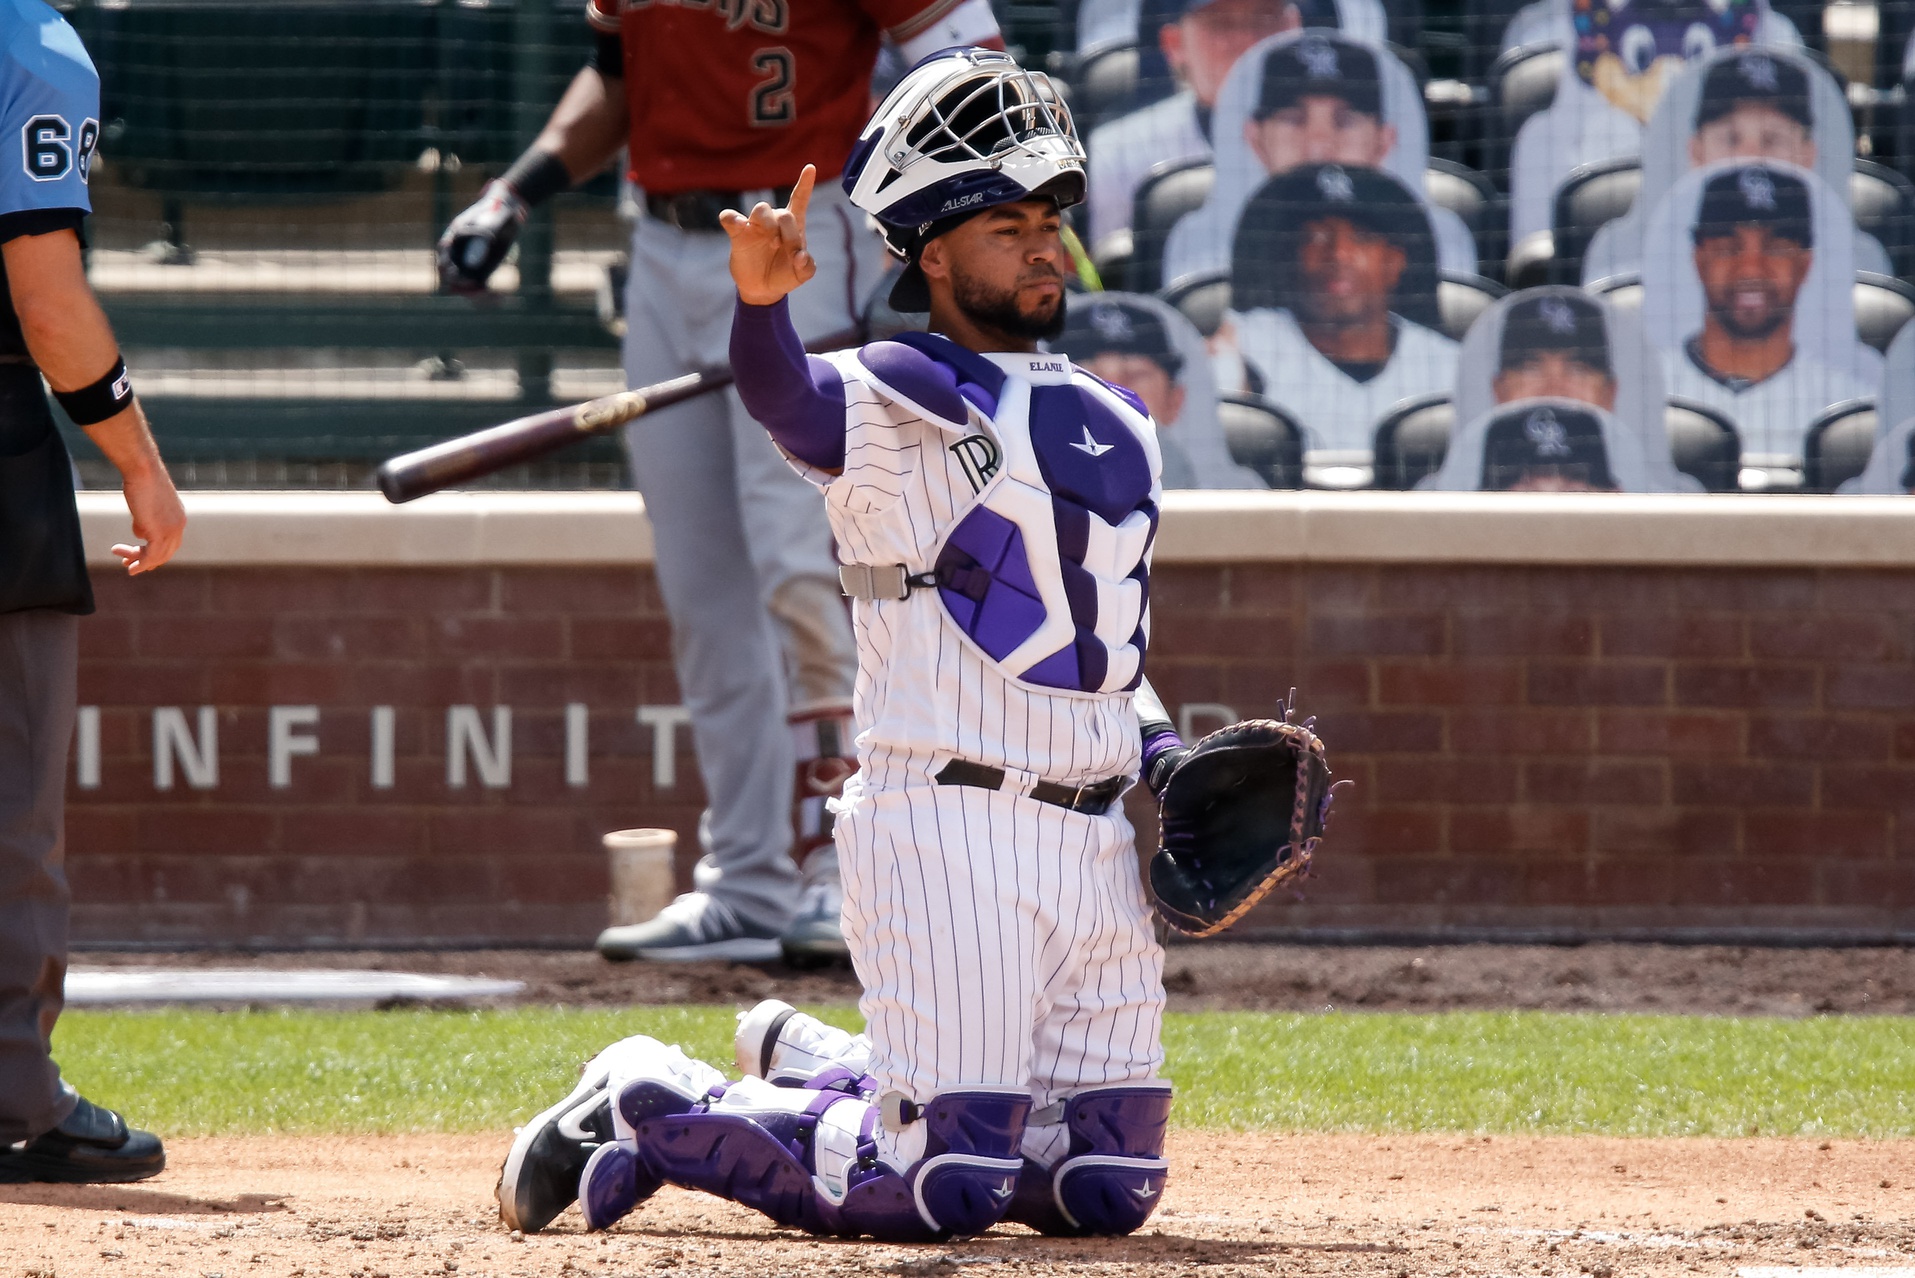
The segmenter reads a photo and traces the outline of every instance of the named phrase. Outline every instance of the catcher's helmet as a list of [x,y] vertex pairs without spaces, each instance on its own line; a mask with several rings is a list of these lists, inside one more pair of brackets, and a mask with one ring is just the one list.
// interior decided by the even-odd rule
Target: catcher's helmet
[[896,309],[919,311],[928,308],[928,294],[914,260],[923,243],[979,212],[1041,193],[1055,198],[1061,209],[1080,203],[1085,191],[1085,155],[1066,106],[1048,76],[1024,70],[1007,54],[978,47],[946,49],[919,62],[893,89],[863,131],[847,163],[842,182],[853,203],[876,217],[889,249],[908,264],[890,299]]

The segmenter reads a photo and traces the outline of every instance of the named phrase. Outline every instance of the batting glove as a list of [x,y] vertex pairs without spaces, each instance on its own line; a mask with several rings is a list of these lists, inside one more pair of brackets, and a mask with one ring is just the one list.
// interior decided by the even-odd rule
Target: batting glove
[[453,219],[437,242],[437,263],[441,287],[450,293],[475,293],[484,291],[491,275],[506,256],[530,211],[511,185],[495,179],[484,188],[476,202]]

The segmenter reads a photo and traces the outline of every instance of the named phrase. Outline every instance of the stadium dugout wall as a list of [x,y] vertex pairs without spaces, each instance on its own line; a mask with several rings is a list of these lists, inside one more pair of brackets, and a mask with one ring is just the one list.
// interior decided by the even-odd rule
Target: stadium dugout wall
[[[1293,683],[1323,723],[1337,775],[1356,780],[1302,899],[1265,903],[1240,933],[1320,938],[1633,937],[1867,941],[1915,937],[1915,525],[1898,499],[1179,493],[1168,496],[1153,585],[1152,676],[1191,729],[1267,712]],[[192,530],[181,558],[155,577],[126,582],[103,569],[126,518],[115,495],[82,496],[101,609],[86,622],[68,840],[80,945],[176,946],[584,944],[606,921],[603,831],[641,825],[674,827],[688,851],[702,799],[670,667],[668,626],[649,570],[649,533],[632,494],[467,494],[392,509],[371,494],[189,494]]]

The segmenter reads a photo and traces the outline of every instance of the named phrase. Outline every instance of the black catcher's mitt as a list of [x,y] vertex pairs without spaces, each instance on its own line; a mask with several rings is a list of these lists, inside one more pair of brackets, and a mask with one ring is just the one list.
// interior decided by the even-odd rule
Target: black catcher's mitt
[[1279,706],[1279,718],[1244,721],[1204,737],[1177,759],[1159,788],[1162,841],[1149,866],[1149,880],[1160,911],[1172,928],[1195,937],[1209,937],[1230,926],[1279,884],[1305,873],[1322,835],[1336,787],[1331,786],[1324,745],[1314,732],[1315,719],[1293,722],[1290,708]]

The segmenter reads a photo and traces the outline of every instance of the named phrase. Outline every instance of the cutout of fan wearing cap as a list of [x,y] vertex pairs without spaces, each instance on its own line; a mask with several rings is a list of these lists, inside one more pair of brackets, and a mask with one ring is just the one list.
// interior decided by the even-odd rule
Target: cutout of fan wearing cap
[[1510,157],[1510,243],[1551,229],[1554,195],[1577,166],[1641,154],[1643,131],[1667,86],[1685,65],[1727,47],[1797,45],[1801,40],[1791,24],[1772,21],[1766,0],[1577,0],[1564,11],[1557,42],[1571,54],[1571,65],[1559,81],[1553,102],[1523,122]]
[[1741,435],[1744,471],[1772,472],[1766,483],[1791,483],[1802,462],[1806,429],[1827,406],[1853,399],[1874,399],[1881,378],[1882,358],[1857,336],[1853,303],[1850,220],[1846,205],[1809,170],[1769,161],[1712,165],[1684,176],[1650,216],[1645,249],[1643,316],[1645,330],[1662,358],[1668,394],[1701,402],[1728,415]]
[[1154,296],[1109,292],[1070,298],[1063,334],[1047,343],[1050,351],[1062,353],[1098,378],[1131,391],[1142,400],[1157,425],[1156,439],[1162,458],[1162,484],[1165,489],[1236,489],[1268,487],[1257,474],[1233,461],[1217,410],[1217,398],[1204,340],[1185,317]]
[[1220,389],[1234,393],[1260,384],[1262,396],[1289,412],[1306,430],[1306,480],[1350,486],[1321,472],[1369,467],[1375,423],[1400,401],[1453,387],[1458,344],[1437,330],[1436,275],[1431,232],[1424,206],[1392,176],[1372,170],[1314,164],[1268,180],[1246,206],[1234,241],[1231,307],[1211,346]]
[[1275,37],[1245,54],[1224,84],[1215,115],[1216,180],[1207,202],[1175,223],[1164,249],[1163,282],[1229,269],[1238,220],[1247,201],[1268,179],[1306,165],[1327,163],[1389,172],[1423,205],[1431,222],[1442,268],[1474,274],[1478,263],[1474,238],[1455,211],[1431,205],[1423,193],[1423,175],[1428,166],[1428,126],[1421,96],[1410,70],[1383,46],[1332,33],[1308,31]]
[[[1723,50],[1686,68],[1668,87],[1645,133],[1642,152],[1642,184],[1632,209],[1597,230],[1583,258],[1584,283],[1640,272],[1646,216],[1683,174],[1707,164],[1736,160],[1777,160],[1812,170],[1847,203],[1856,128],[1847,100],[1835,77],[1802,53],[1780,49],[1738,48]],[[1855,269],[1893,274],[1887,252],[1875,237],[1857,227],[1853,229]]]
[[[1091,244],[1097,245],[1131,225],[1136,190],[1156,167],[1206,159],[1212,155],[1212,125],[1218,97],[1227,75],[1250,49],[1272,35],[1308,28],[1325,28],[1380,42],[1386,38],[1387,19],[1379,0],[1153,0],[1141,5],[1135,0],[1103,5],[1091,0],[1079,10],[1080,50],[1087,32],[1095,32],[1094,43],[1137,40],[1145,46],[1139,69],[1143,104],[1099,126],[1090,134],[1087,204]],[[1175,78],[1175,91],[1157,92],[1150,79]]]
[[[1671,459],[1664,410],[1663,378],[1659,359],[1645,339],[1638,321],[1606,300],[1569,286],[1547,286],[1518,292],[1500,300],[1474,322],[1460,349],[1454,403],[1459,429],[1453,449],[1469,450],[1460,441],[1475,437],[1472,429],[1513,402],[1544,398],[1581,402],[1606,415],[1604,434],[1626,437],[1627,443],[1611,450],[1630,460],[1621,469],[1626,491],[1664,492],[1701,491],[1700,482],[1678,470]],[[1443,469],[1420,487],[1472,489],[1476,483],[1476,463],[1461,460],[1456,468],[1446,463]]]

